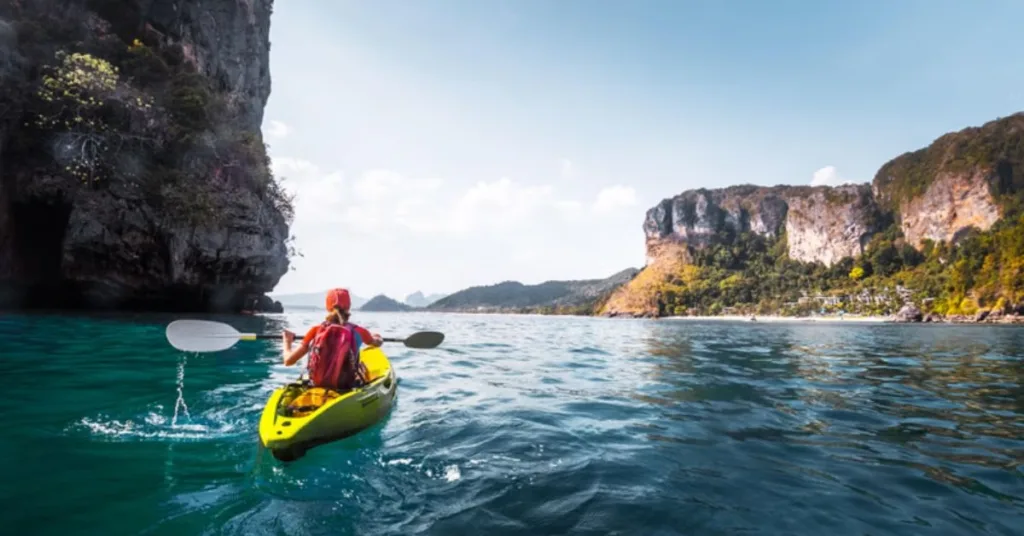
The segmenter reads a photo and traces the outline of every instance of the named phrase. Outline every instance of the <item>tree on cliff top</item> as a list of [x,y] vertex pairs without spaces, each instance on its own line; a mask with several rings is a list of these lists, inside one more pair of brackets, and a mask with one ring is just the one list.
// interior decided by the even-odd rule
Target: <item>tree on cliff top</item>
[[55,159],[64,172],[86,183],[112,177],[118,171],[124,175],[124,170],[114,170],[111,165],[122,149],[139,149],[156,141],[149,132],[156,124],[152,111],[153,98],[127,87],[120,79],[118,69],[105,60],[86,53],[67,53],[62,50],[56,53],[57,64],[44,66],[42,79],[36,94],[35,127],[53,134],[56,139]]

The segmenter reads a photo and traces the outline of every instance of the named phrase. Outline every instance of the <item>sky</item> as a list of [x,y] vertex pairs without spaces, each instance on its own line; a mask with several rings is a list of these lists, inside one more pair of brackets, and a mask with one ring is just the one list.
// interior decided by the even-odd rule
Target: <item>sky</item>
[[644,263],[643,219],[648,208],[687,189],[742,184],[833,184],[870,181],[885,161],[930,143],[940,135],[1024,110],[1024,58],[1018,36],[1024,1],[864,0],[849,2],[731,0],[727,1],[491,0],[355,1],[288,0],[275,2],[271,25],[271,93],[262,127],[275,174],[296,197],[292,231],[300,256],[273,293],[315,292],[341,285],[361,296],[446,292],[509,280],[535,284],[546,280],[601,278]]

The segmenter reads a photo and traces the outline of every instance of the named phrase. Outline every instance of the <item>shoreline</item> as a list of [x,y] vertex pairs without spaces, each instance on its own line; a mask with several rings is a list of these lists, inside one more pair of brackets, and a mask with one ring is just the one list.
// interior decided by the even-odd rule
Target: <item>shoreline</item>
[[[719,315],[715,316],[667,316],[659,318],[659,320],[679,321],[707,321],[757,323],[828,323],[861,324],[896,323],[891,316],[867,316],[861,315],[809,316],[805,317],[776,315]],[[752,322],[751,317],[757,319]]]

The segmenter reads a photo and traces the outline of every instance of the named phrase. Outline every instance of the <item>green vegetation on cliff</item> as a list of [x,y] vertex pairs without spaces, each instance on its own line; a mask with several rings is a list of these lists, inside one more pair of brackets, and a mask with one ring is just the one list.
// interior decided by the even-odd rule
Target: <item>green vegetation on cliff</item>
[[719,314],[730,312],[741,314],[807,314],[820,311],[874,314],[893,314],[908,297],[929,313],[970,315],[982,308],[1004,308],[1012,304],[1024,303],[1024,215],[1014,219],[1005,219],[988,231],[970,233],[957,245],[929,243],[922,253],[903,242],[899,228],[895,224],[873,238],[862,255],[855,259],[849,257],[829,267],[819,263],[801,263],[788,258],[784,235],[775,241],[748,233],[735,236],[722,236],[712,245],[691,252],[692,263],[662,283],[656,303],[660,315]]
[[[33,181],[45,175],[48,189],[68,194],[80,188],[137,192],[172,225],[217,225],[220,210],[218,198],[241,187],[269,200],[286,221],[292,218],[292,201],[271,176],[266,149],[258,133],[232,119],[237,111],[234,96],[211,86],[217,82],[200,73],[184,46],[166,44],[151,31],[145,31],[132,2],[98,1],[88,3],[96,12],[72,3],[42,0],[30,9],[10,6],[0,13],[8,22],[17,46],[4,73],[3,118],[20,117],[4,155],[5,162],[16,162],[20,181]],[[94,13],[108,14],[105,20]]]
[[943,135],[926,148],[904,154],[888,162],[881,167],[874,178],[874,185],[884,206],[890,210],[899,210],[899,202],[905,202],[923,194],[940,173],[965,173],[975,169],[986,173],[991,193],[1007,212],[1015,212],[1024,209],[1024,170],[1020,167],[1024,160],[1024,113],[1017,114],[991,121],[979,127],[971,127]]
[[[942,136],[929,147],[897,157],[880,168],[874,182],[879,210],[872,213],[862,254],[843,258],[830,266],[817,262],[800,262],[791,258],[785,232],[776,238],[719,226],[713,236],[702,236],[698,243],[660,235],[682,250],[678,261],[658,263],[657,269],[636,279],[639,283],[609,301],[603,309],[610,313],[645,311],[656,315],[778,314],[801,315],[819,311],[876,314],[892,314],[909,301],[928,313],[943,315],[972,315],[982,310],[1024,310],[1024,113],[1015,115]],[[916,247],[904,238],[901,220],[915,217],[918,229],[955,237],[949,241],[924,240]],[[992,200],[974,198],[968,207],[955,188],[969,188],[977,176],[986,180]],[[992,226],[982,218],[957,220],[957,212],[983,211],[987,205],[998,209],[998,218]],[[929,192],[929,186],[943,173],[955,184],[953,192]],[[933,197],[931,208],[908,208],[907,202],[927,193]],[[926,214],[901,214],[901,210],[932,211]],[[851,202],[833,195],[834,202]]]

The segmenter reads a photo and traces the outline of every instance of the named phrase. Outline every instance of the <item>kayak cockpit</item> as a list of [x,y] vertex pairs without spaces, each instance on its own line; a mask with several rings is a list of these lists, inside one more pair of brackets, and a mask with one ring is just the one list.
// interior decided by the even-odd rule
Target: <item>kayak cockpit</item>
[[264,408],[259,427],[261,442],[280,459],[294,459],[316,444],[342,438],[355,433],[377,422],[390,410],[396,390],[395,374],[387,358],[379,348],[364,348],[361,352],[361,360],[366,367],[369,381],[366,385],[344,392],[312,386],[309,382],[292,382],[275,390]]

